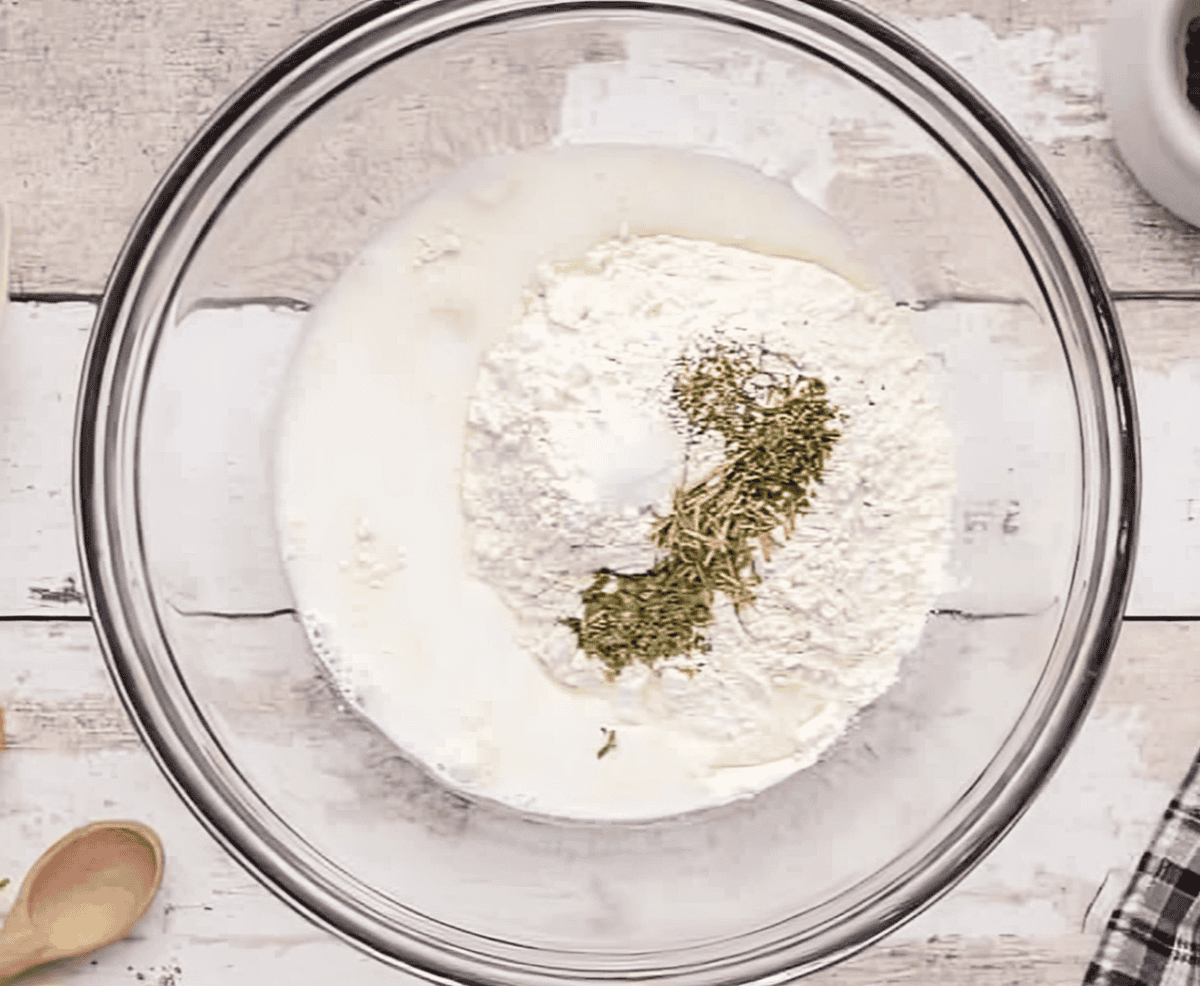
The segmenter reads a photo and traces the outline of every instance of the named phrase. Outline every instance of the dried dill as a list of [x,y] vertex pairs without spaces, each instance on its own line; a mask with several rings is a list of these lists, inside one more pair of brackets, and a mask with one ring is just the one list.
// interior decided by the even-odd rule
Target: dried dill
[[602,758],[616,748],[617,739],[616,738],[616,729],[606,730],[607,738],[604,744],[597,753],[597,760]]
[[724,461],[699,482],[675,489],[670,515],[657,518],[650,537],[664,555],[649,571],[625,575],[603,567],[595,571],[592,584],[581,592],[584,616],[559,619],[575,633],[580,649],[603,664],[610,681],[635,660],[650,665],[666,657],[710,650],[702,629],[711,622],[715,592],[724,592],[738,612],[755,601],[754,589],[761,581],[754,562],[755,548],[769,561],[777,528],[790,538],[797,516],[811,508],[810,488],[822,480],[825,462],[840,434],[831,424],[839,411],[828,402],[823,381],[802,375],[787,357],[761,350],[756,360],[747,352],[719,344],[691,359],[679,359],[671,393],[691,441],[713,432],[723,439]]

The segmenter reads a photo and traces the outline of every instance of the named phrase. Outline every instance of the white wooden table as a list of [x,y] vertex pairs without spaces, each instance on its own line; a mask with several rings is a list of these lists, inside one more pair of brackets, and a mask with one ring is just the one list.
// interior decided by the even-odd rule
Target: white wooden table
[[[0,0],[0,198],[13,206],[12,307],[0,334],[0,704],[7,712],[9,749],[0,752],[0,875],[13,881],[0,895],[0,914],[9,908],[22,875],[44,848],[69,829],[106,816],[139,818],[161,833],[169,856],[164,888],[132,936],[96,955],[31,977],[29,984],[77,982],[204,986],[249,981],[396,983],[408,978],[360,954],[295,915],[227,857],[176,798],[136,736],[109,682],[80,589],[70,494],[71,433],[77,380],[96,299],[121,241],[157,177],[209,112],[265,59],[345,6],[342,0]],[[1200,559],[1200,442],[1192,437],[1200,400],[1200,307],[1200,233],[1172,218],[1135,186],[1115,152],[1098,82],[1097,33],[1105,14],[1105,0],[870,0],[868,5],[905,26],[951,62],[1013,121],[1058,179],[1098,251],[1117,303],[1135,369],[1145,464],[1142,540],[1128,618],[1092,714],[1045,792],[997,850],[947,897],[891,938],[810,983],[1078,984],[1106,919],[1200,742],[1200,579],[1190,578]]]

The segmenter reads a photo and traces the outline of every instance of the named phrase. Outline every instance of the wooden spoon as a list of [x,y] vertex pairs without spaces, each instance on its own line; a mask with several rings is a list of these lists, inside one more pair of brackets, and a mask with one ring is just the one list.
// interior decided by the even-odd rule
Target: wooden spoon
[[44,853],[25,878],[16,901],[0,932],[0,984],[38,966],[82,955],[119,940],[144,915],[160,885],[165,857],[158,836],[150,828],[132,821],[105,821],[94,823],[69,833]]

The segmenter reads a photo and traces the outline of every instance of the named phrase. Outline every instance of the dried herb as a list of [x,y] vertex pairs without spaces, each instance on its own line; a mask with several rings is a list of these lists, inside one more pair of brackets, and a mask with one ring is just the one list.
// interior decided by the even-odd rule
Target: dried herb
[[9,885],[10,881],[8,878],[0,878],[0,890],[4,889]]
[[607,739],[605,743],[597,753],[597,758],[600,759],[616,748],[616,729],[606,730],[607,735]]
[[711,623],[715,592],[726,593],[738,612],[755,601],[754,589],[761,581],[753,559],[756,548],[769,561],[776,528],[790,538],[797,516],[811,508],[810,488],[821,481],[825,462],[840,434],[831,425],[839,410],[828,403],[824,382],[803,375],[789,358],[760,348],[755,357],[747,351],[718,344],[694,359],[680,358],[672,386],[672,397],[691,441],[713,432],[723,438],[724,460],[701,481],[674,490],[671,514],[657,518],[650,537],[664,555],[648,572],[628,574],[601,567],[582,594],[583,616],[559,620],[576,633],[579,648],[603,664],[610,681],[635,660],[650,665],[664,658],[711,649],[702,629]]

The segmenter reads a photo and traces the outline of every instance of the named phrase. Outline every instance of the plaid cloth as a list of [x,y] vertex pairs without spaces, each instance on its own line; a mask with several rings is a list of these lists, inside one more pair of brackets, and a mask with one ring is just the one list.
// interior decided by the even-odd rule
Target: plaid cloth
[[1095,956],[1082,982],[1102,986],[1200,986],[1200,797],[1200,755],[1192,765],[1175,799],[1171,802],[1147,852],[1143,855],[1122,901],[1108,923]]

